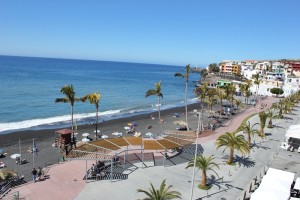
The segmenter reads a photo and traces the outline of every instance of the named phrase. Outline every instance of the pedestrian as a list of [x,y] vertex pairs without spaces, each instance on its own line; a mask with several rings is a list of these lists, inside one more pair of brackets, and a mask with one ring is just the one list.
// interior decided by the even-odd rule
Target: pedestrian
[[92,172],[95,171],[95,165],[93,163],[91,169]]
[[31,171],[32,177],[34,182],[36,182],[37,171],[34,167],[32,173]]
[[42,174],[42,170],[40,166],[38,169],[38,174],[37,172],[38,176],[38,180],[41,180]]

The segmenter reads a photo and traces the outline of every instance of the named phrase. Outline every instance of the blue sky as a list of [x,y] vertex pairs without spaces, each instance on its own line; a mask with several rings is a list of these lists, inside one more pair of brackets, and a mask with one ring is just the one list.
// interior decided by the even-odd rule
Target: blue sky
[[244,60],[249,59],[263,59],[300,58],[300,0],[253,0],[249,1],[239,0],[198,0],[190,1],[168,0],[153,0],[149,1],[137,0],[102,1],[98,0],[81,1],[77,0],[53,0],[49,1],[31,0],[21,1],[11,0],[7,1],[3,0],[0,4],[0,55],[9,55],[87,59],[150,63],[182,65],[188,64],[201,65],[228,59]]

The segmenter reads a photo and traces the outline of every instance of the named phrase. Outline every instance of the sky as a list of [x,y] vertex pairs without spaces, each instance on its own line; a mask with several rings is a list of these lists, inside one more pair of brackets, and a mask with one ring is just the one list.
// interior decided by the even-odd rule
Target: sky
[[112,0],[108,1],[96,0],[53,0],[49,1],[33,0],[20,1],[14,0],[0,0],[0,55],[87,59],[113,61],[182,65],[190,64],[199,66],[223,60],[272,59],[293,59],[300,58],[300,0],[189,0],[185,1],[179,0]]

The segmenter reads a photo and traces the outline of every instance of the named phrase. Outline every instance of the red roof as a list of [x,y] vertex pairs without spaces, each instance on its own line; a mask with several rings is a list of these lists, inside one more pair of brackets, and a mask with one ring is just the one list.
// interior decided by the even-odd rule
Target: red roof
[[60,129],[62,130],[58,130],[55,132],[62,135],[66,134],[70,134],[74,132],[75,131],[73,131],[69,129]]

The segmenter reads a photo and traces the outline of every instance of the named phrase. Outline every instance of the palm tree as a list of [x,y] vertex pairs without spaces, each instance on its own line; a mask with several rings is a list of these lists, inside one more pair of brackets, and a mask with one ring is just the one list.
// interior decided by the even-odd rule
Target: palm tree
[[212,107],[215,102],[215,101],[214,97],[216,93],[215,89],[211,89],[209,90],[208,90],[207,94],[207,98],[206,103],[207,103],[210,115],[211,115],[212,111]]
[[[206,173],[211,170],[212,171],[218,176],[218,175],[213,169],[213,167],[217,167],[219,170],[219,164],[213,162],[214,158],[213,156],[206,157],[202,155],[201,155],[196,158],[196,168],[197,166],[198,170],[202,170],[202,173],[200,187],[205,189],[207,181],[207,177]],[[193,167],[194,167],[194,157],[188,164],[186,168]]]
[[254,79],[254,83],[256,86],[256,98],[257,100],[259,86],[261,82],[261,80],[259,78],[259,73],[255,73],[257,74],[253,75]]
[[149,89],[146,93],[145,97],[156,95],[158,98],[158,110],[159,120],[161,120],[160,109],[160,104],[161,98],[163,98],[162,90],[161,81],[157,83],[155,83],[155,89]]
[[170,191],[170,189],[172,186],[173,185],[169,185],[167,188],[165,182],[167,180],[163,180],[163,181],[161,184],[159,189],[155,189],[152,183],[150,183],[151,187],[148,191],[140,189],[137,189],[137,192],[140,193],[140,192],[145,194],[147,197],[142,200],[165,200],[178,199],[182,199],[181,196],[181,194],[177,191]]
[[265,112],[267,112],[267,117],[269,118],[268,127],[269,128],[273,128],[272,120],[275,119],[279,119],[280,118],[279,114],[276,113],[274,109],[269,109]]
[[82,102],[86,102],[88,99],[90,103],[95,105],[96,109],[96,125],[95,136],[97,141],[98,137],[98,116],[99,106],[100,98],[101,96],[99,91],[98,93],[94,93],[88,94],[81,98]]
[[57,98],[55,99],[55,103],[60,103],[58,102],[66,103],[70,103],[71,107],[71,121],[72,131],[74,131],[74,122],[73,118],[74,110],[74,103],[80,101],[80,98],[76,98],[75,96],[75,92],[72,83],[71,85],[67,85],[61,88],[60,92],[66,96],[63,98]]
[[266,125],[266,121],[268,116],[266,112],[262,111],[263,112],[259,112],[260,126],[260,133],[261,137],[265,137],[264,129]]
[[224,98],[224,94],[222,89],[218,88],[216,90],[216,95],[220,101],[221,108],[223,106],[223,102],[222,102]]
[[285,98],[283,101],[283,110],[285,114],[286,114],[290,113],[295,105],[294,102],[291,101],[290,98]]
[[238,99],[235,99],[235,103],[237,107],[237,113],[239,111],[239,107],[242,107],[243,109],[244,105],[243,106],[242,101]]
[[188,85],[190,70],[190,65],[188,65],[190,64],[186,65],[185,70],[185,75],[182,74],[177,72],[176,74],[175,72],[175,77],[178,77],[185,78],[185,82],[186,86],[185,91],[185,112],[186,116],[187,130],[189,130],[188,118],[187,115],[188,117],[187,105],[188,89]]
[[230,151],[229,153],[229,157],[227,163],[231,165],[233,163],[233,159],[234,151],[235,149],[244,155],[245,154],[250,152],[250,148],[248,142],[245,140],[243,135],[236,135],[236,132],[226,132],[226,133],[222,135],[216,140],[216,145],[218,150],[221,147],[225,147],[223,153],[228,147]]
[[199,87],[199,86],[196,87],[194,91],[195,94],[201,102],[201,104],[200,108],[203,110],[204,105],[204,101],[206,97],[208,90],[208,86],[207,82],[205,82],[202,84],[203,85]]
[[249,147],[251,143],[251,136],[253,136],[257,134],[258,135],[260,135],[258,130],[253,128],[255,127],[254,126],[258,124],[256,123],[251,126],[250,122],[248,120],[248,123],[244,122],[241,125],[237,131],[244,131],[247,135],[247,140]]

